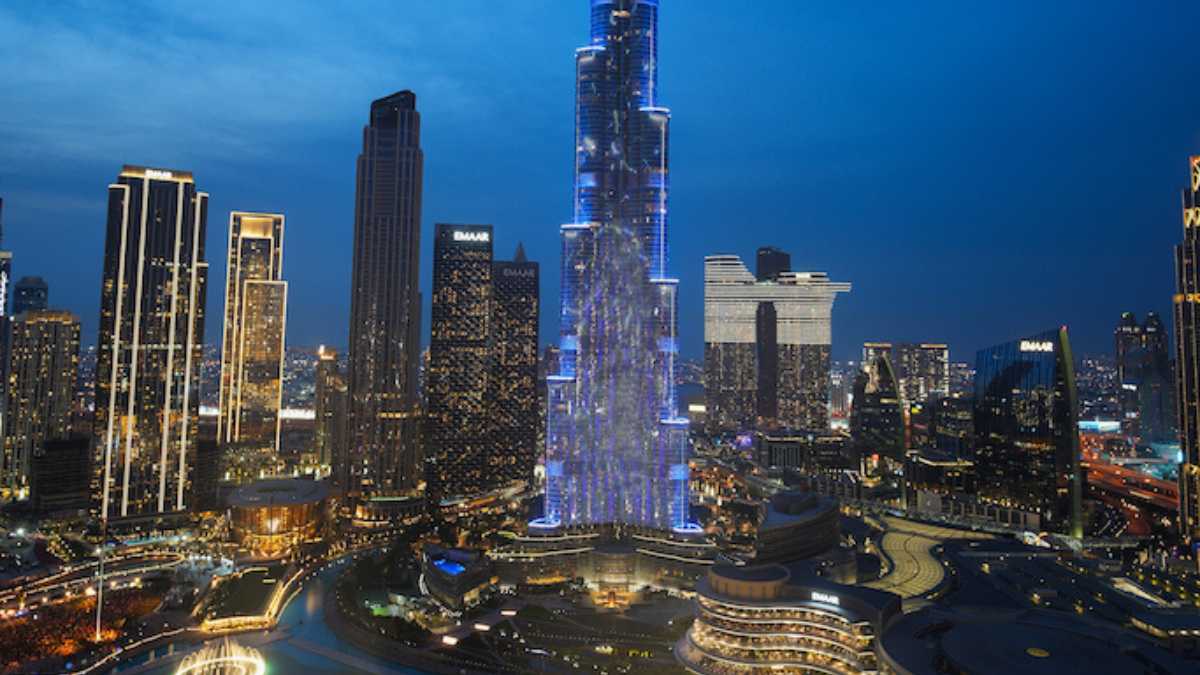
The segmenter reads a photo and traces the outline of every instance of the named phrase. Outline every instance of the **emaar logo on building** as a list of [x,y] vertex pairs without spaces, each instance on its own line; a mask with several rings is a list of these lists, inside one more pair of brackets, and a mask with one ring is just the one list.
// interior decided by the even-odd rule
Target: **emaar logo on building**
[[1019,350],[1022,352],[1041,352],[1046,353],[1054,351],[1054,345],[1052,341],[1021,340],[1019,344]]
[[457,242],[488,242],[490,239],[490,233],[487,231],[453,231],[453,240]]

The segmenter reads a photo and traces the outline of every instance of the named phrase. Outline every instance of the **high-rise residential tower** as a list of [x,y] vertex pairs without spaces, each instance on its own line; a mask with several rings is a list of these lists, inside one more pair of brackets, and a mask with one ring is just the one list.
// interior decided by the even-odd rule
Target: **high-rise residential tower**
[[1190,185],[1182,193],[1183,241],[1175,247],[1176,291],[1173,300],[1176,353],[1176,402],[1178,410],[1178,430],[1184,459],[1180,467],[1180,533],[1190,546],[1200,542],[1200,156],[1191,156],[1190,161]]
[[427,404],[426,495],[432,504],[454,497],[480,494],[498,486],[502,476],[498,463],[501,458],[492,448],[489,397],[492,388],[491,353],[493,335],[492,316],[492,226],[437,224],[435,230],[432,311],[429,366],[427,372]]
[[315,435],[314,444],[318,462],[329,467],[335,483],[340,487],[344,487],[347,480],[345,455],[347,450],[346,431],[347,386],[338,366],[337,351],[323,345],[317,351],[318,360],[315,376]]
[[158,513],[188,508],[189,469],[197,435],[201,349],[204,342],[204,314],[208,269],[204,249],[208,195],[197,190],[191,173],[126,165],[110,188],[100,308],[95,414],[95,505],[110,518]]
[[1038,515],[1041,529],[1082,537],[1082,504],[1083,478],[1079,462],[1078,409],[1073,357],[1065,326],[977,352],[974,409],[975,454],[979,496],[988,502]]
[[941,343],[910,343],[866,342],[863,347],[863,364],[871,362],[878,356],[887,356],[896,375],[900,397],[906,405],[917,403],[925,404],[950,395],[950,382],[948,345]]
[[417,391],[420,325],[419,258],[423,157],[420,145],[420,120],[414,92],[403,91],[372,102],[357,168],[349,358],[349,472],[352,491],[384,492],[414,488],[418,477],[418,446],[419,417]]
[[490,403],[492,407],[492,447],[498,458],[496,469],[506,482],[519,481],[532,482],[534,469],[539,453],[538,441],[544,420],[540,412],[538,367],[539,307],[540,284],[538,263],[527,260],[523,247],[519,245],[512,261],[493,262],[492,335],[492,366]]
[[545,513],[535,527],[620,524],[665,529],[689,527],[687,420],[678,415],[673,376],[676,348],[676,279],[671,277],[668,252],[669,110],[660,105],[657,74],[658,0],[591,0],[591,44],[576,50],[576,112],[574,220],[562,228],[561,364],[559,374],[548,378]]
[[225,445],[277,453],[279,449],[287,295],[287,282],[282,280],[284,215],[234,211],[230,215],[227,261],[218,425],[218,441]]
[[791,271],[791,258],[790,254],[778,248],[771,246],[758,248],[756,255],[756,281],[772,281],[777,279],[782,273]]
[[28,310],[44,310],[48,308],[48,285],[40,276],[27,276],[20,278],[13,286],[13,307],[12,312],[14,316]]
[[754,425],[759,386],[759,307],[768,302],[774,307],[777,371],[775,379],[778,425],[798,430],[820,431],[828,428],[830,377],[831,313],[836,294],[850,291],[850,284],[830,281],[823,272],[782,272],[775,281],[758,282],[736,255],[718,255],[705,258],[705,377],[708,427],[712,430],[740,430]]
[[3,491],[20,497],[29,486],[31,459],[47,440],[67,439],[72,429],[72,406],[78,369],[80,338],[80,325],[78,319],[68,312],[45,310],[29,310],[14,316],[11,325],[11,341],[10,362],[7,367],[8,379],[8,427],[3,443]]
[[1119,388],[1118,392],[1122,429],[1126,434],[1137,437],[1145,443],[1167,443],[1177,441],[1175,417],[1177,413],[1174,403],[1175,385],[1166,331],[1163,321],[1156,312],[1148,312],[1144,322],[1139,324],[1133,312],[1123,312],[1114,331],[1115,358]]
[[906,448],[905,437],[905,421],[898,379],[888,355],[881,353],[864,360],[862,369],[855,378],[850,422],[850,433],[857,452],[862,456],[877,454],[899,462],[904,462]]

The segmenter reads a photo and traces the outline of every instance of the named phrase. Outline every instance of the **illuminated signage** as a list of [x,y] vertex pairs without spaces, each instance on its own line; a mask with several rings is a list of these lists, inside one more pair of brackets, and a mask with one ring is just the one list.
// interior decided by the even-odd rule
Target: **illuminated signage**
[[144,173],[145,177],[149,179],[168,180],[173,180],[174,176],[171,171],[154,169],[146,169]]
[[1019,350],[1022,352],[1037,352],[1048,353],[1054,351],[1054,345],[1052,341],[1045,341],[1023,340],[1019,344]]
[[813,591],[811,594],[811,599],[816,602],[820,602],[837,606],[840,606],[840,600],[838,596],[817,591]]
[[1190,208],[1185,208],[1183,212],[1183,218],[1185,227],[1200,226],[1200,207],[1192,207]]
[[490,239],[490,233],[486,231],[453,231],[453,240],[457,242],[488,242]]

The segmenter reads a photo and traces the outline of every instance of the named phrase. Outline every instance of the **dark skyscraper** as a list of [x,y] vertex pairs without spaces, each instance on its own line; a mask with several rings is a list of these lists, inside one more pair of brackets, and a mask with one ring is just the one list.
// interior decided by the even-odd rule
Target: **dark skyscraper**
[[781,273],[790,271],[791,261],[790,254],[775,247],[767,246],[758,248],[756,258],[756,281],[772,281],[777,279]]
[[756,322],[755,339],[757,376],[756,387],[757,416],[764,421],[775,420],[778,416],[779,346],[777,335],[778,318],[774,303],[770,302],[759,302],[756,312]]
[[905,461],[905,424],[898,380],[888,355],[880,354],[863,363],[863,370],[856,376],[850,422],[851,437],[860,456],[877,454],[899,462]]
[[976,463],[979,497],[987,502],[1039,515],[1041,529],[1082,537],[1082,477],[1079,462],[1078,409],[1073,360],[1066,327],[988,348],[977,353],[974,420]]
[[1176,441],[1175,407],[1174,403],[1175,387],[1165,326],[1156,312],[1148,312],[1144,323],[1139,324],[1133,313],[1124,312],[1115,330],[1115,357],[1118,379],[1118,396],[1120,407],[1122,430],[1127,434],[1138,437],[1143,443],[1166,443]]
[[204,343],[204,314],[208,269],[204,249],[208,195],[197,190],[191,173],[126,165],[110,189],[100,309],[94,434],[96,455],[94,464],[97,506],[113,518],[187,509],[190,454],[194,453],[198,419],[201,348]]
[[416,487],[418,426],[417,370],[420,328],[419,260],[423,157],[419,142],[420,120],[412,91],[402,91],[372,103],[369,124],[364,128],[362,153],[358,157],[349,354],[350,490],[386,492]]
[[1191,156],[1190,161],[1190,186],[1183,191],[1182,215],[1184,230],[1183,242],[1175,247],[1176,293],[1173,299],[1176,346],[1176,380],[1179,434],[1183,455],[1183,462],[1180,468],[1180,531],[1185,541],[1193,545],[1200,540],[1200,235],[1200,156]]
[[491,428],[489,397],[491,391],[492,301],[492,229],[490,225],[466,225],[438,224],[435,229],[430,359],[427,375],[428,438],[426,458],[426,492],[431,505],[448,498],[485,492],[497,486],[502,480],[501,459],[493,450],[489,432]]
[[542,419],[539,404],[538,366],[539,306],[539,265],[526,259],[523,247],[519,246],[512,261],[493,262],[492,367],[490,403],[492,407],[492,449],[498,460],[497,472],[501,474],[506,482],[518,480],[532,481],[533,469],[539,454],[538,440]]
[[48,285],[41,277],[33,276],[25,276],[16,282],[13,289],[13,308],[12,312],[14,316],[28,310],[45,310],[48,306]]
[[316,369],[314,402],[315,412],[314,446],[318,462],[329,466],[334,482],[340,487],[344,487],[347,481],[345,453],[347,448],[346,430],[347,387],[338,366],[336,350],[321,345],[318,351],[318,361]]

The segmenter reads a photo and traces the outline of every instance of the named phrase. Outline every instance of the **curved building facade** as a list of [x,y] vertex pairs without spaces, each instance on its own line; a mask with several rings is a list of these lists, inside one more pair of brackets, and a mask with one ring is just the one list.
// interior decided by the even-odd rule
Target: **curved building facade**
[[229,499],[230,521],[236,541],[253,556],[267,558],[281,557],[292,553],[303,543],[318,539],[325,524],[329,490],[325,482],[299,479],[267,479],[243,486],[234,492]]
[[811,674],[839,675],[877,671],[876,640],[887,625],[900,611],[900,597],[885,592],[834,584],[816,578],[794,584],[787,569],[779,564],[750,567],[716,566],[697,584],[696,620],[675,647],[676,659],[691,672],[704,675]]

